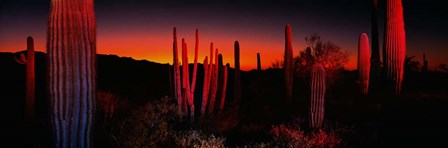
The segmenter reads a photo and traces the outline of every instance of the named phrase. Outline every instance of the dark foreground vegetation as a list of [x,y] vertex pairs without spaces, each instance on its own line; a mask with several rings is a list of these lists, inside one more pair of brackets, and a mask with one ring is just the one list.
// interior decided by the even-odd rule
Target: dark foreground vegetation
[[[362,95],[358,93],[359,85],[356,81],[357,71],[342,71],[333,84],[328,86],[325,107],[325,119],[322,130],[313,130],[308,127],[309,87],[306,77],[294,77],[293,101],[284,100],[282,79],[283,71],[279,69],[268,69],[261,71],[242,72],[242,98],[241,106],[238,111],[232,103],[233,85],[233,75],[229,75],[228,100],[222,113],[216,113],[201,117],[196,112],[197,120],[193,123],[179,119],[176,113],[176,102],[173,98],[169,83],[169,65],[118,57],[111,55],[98,55],[98,77],[97,108],[93,135],[95,147],[182,147],[205,146],[234,147],[275,147],[388,147],[392,146],[432,147],[447,147],[448,119],[445,113],[448,113],[448,74],[443,72],[423,72],[411,69],[405,71],[402,94],[398,97],[389,97],[380,91],[372,95]],[[30,146],[51,147],[51,127],[49,123],[48,99],[46,94],[45,61],[45,53],[36,52],[36,119],[34,123],[27,123],[23,121],[25,90],[25,67],[14,62],[14,53],[0,53],[0,66],[4,68],[0,75],[1,113],[1,147]],[[198,66],[198,93],[202,88],[202,66]],[[200,104],[200,94],[196,94],[195,104]],[[228,72],[233,74],[233,68]]]

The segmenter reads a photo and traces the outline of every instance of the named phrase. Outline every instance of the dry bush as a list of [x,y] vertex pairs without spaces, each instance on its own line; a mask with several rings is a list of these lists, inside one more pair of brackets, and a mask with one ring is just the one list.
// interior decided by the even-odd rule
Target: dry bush
[[138,107],[131,111],[130,116],[123,118],[125,119],[107,120],[111,123],[105,124],[106,134],[109,135],[113,145],[117,147],[157,147],[169,144],[170,137],[173,124],[176,118],[176,107],[173,101],[166,97],[154,102],[149,102],[144,106]]
[[322,147],[329,148],[341,146],[342,141],[340,137],[336,133],[332,131],[327,132],[323,130],[319,130],[310,132],[311,133],[306,133],[298,127],[288,126],[282,124],[277,126],[273,126],[271,132],[275,140],[269,144],[274,145],[282,147],[301,147],[305,148],[318,147]]
[[225,138],[217,136],[204,134],[203,132],[196,130],[188,130],[190,131],[180,132],[174,134],[174,138],[176,146],[183,147],[207,148],[211,147],[216,148],[224,148],[225,146]]

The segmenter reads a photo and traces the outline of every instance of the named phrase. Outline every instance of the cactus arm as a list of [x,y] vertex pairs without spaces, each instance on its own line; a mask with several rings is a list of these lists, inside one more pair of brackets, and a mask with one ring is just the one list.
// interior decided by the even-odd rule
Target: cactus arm
[[201,115],[204,115],[205,113],[206,108],[208,100],[208,96],[207,94],[209,90],[209,88],[207,86],[208,80],[209,82],[209,77],[207,73],[208,73],[208,57],[206,56],[203,63],[204,69],[204,78],[203,93],[202,102],[201,111]]
[[26,58],[25,60],[21,60],[24,58],[22,58],[23,54],[22,52],[19,57],[21,58],[19,59],[15,56],[13,57],[15,61],[19,64],[26,64]]

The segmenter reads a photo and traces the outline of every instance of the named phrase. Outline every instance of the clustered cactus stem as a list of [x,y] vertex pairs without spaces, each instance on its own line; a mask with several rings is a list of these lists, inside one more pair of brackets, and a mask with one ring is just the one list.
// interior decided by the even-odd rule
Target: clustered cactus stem
[[218,65],[218,49],[216,49],[215,52],[215,62],[213,66],[213,70],[211,78],[212,78],[211,87],[211,94],[209,100],[209,105],[208,110],[209,114],[212,114],[214,112],[214,108],[215,104],[216,96],[218,88],[218,70],[219,72]]
[[27,123],[31,123],[34,121],[35,103],[35,61],[34,42],[32,36],[28,36],[27,39],[27,54],[26,59],[24,54],[22,52],[20,55],[20,60],[15,57],[14,58],[17,63],[26,65],[26,90],[25,111],[25,121],[27,121]]
[[[173,31],[174,40],[173,45],[173,60],[174,70],[175,76],[174,74],[175,86],[175,96],[177,100],[178,106],[178,113],[181,120],[184,114],[188,114],[191,122],[194,122],[194,114],[195,110],[194,103],[194,96],[196,79],[197,71],[197,66],[198,46],[199,40],[198,36],[199,34],[197,29],[196,32],[196,40],[195,49],[194,66],[193,71],[192,82],[190,82],[189,70],[188,55],[188,50],[186,41],[182,38],[182,78],[180,72],[180,68],[178,58],[176,28],[174,28]],[[182,79],[182,84],[181,82]]]
[[325,109],[325,100],[326,84],[325,79],[326,79],[324,67],[320,64],[319,63],[315,63],[312,69],[310,78],[311,78],[310,86],[311,88],[311,92],[310,119],[310,127],[313,128],[320,128],[322,125],[324,119]]
[[173,59],[174,75],[175,97],[177,101],[178,107],[178,113],[181,118],[182,115],[182,102],[183,96],[182,98],[181,83],[180,70],[178,52],[177,41],[177,37],[176,28],[174,28],[173,31]]
[[292,30],[289,24],[287,24],[285,28],[285,44],[284,63],[284,77],[286,93],[286,99],[288,100],[292,100],[293,78],[293,67],[294,69],[293,62],[292,35]]
[[406,52],[406,45],[405,28],[404,23],[402,1],[400,0],[386,0],[386,19],[385,36],[383,52],[384,56],[384,64],[385,74],[387,81],[388,89],[392,90],[392,94],[399,95],[401,92],[402,83],[404,71],[404,63]]
[[201,115],[204,115],[205,113],[206,108],[208,100],[209,84],[210,79],[209,76],[208,72],[209,66],[208,61],[208,57],[206,56],[203,63],[204,67],[204,77],[203,92],[201,108]]
[[234,85],[234,99],[235,105],[238,111],[241,100],[241,88],[240,63],[240,49],[239,42],[237,41],[235,41],[234,46],[234,62],[235,66]]
[[261,60],[260,53],[257,53],[257,70],[260,71],[261,71],[262,67],[261,66]]
[[223,84],[222,88],[221,99],[219,108],[219,112],[222,112],[224,108],[225,104],[226,90],[227,84],[228,70],[230,66],[230,65],[228,62],[224,68],[223,75]]
[[370,56],[369,41],[368,37],[366,33],[362,33],[359,38],[358,49],[358,62],[359,80],[361,88],[361,94],[365,94],[364,95],[368,94],[369,87],[370,65]]

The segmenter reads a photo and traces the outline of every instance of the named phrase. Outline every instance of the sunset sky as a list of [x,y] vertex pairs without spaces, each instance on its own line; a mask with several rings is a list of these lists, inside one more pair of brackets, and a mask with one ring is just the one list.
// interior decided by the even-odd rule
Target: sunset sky
[[[233,68],[233,44],[235,40],[239,40],[241,51],[241,68],[247,70],[256,68],[256,55],[258,51],[261,55],[263,68],[268,68],[274,61],[282,59],[284,48],[284,28],[287,23],[291,24],[293,32],[293,42],[294,56],[306,48],[304,37],[317,32],[322,38],[329,40],[351,51],[351,56],[346,68],[350,70],[355,69],[356,63],[358,38],[363,31],[370,35],[371,23],[370,25],[371,0],[304,0],[299,2],[290,0],[257,1],[253,2],[233,0],[211,0],[207,1],[197,0],[192,1],[182,0],[163,0],[159,1],[141,0],[95,0],[95,7],[97,23],[97,52],[101,54],[112,54],[164,63],[172,63],[172,28],[177,27],[179,41],[184,37],[188,44],[190,62],[194,55],[194,36],[195,28],[199,29],[200,35],[200,42],[199,61],[203,61],[204,57],[209,54],[209,46],[212,41],[223,55],[225,63],[230,63]],[[417,56],[416,60],[421,62],[423,51],[427,54],[431,70],[440,63],[448,64],[448,0],[403,0],[407,43],[407,55]],[[36,51],[45,51],[48,14],[51,0],[1,0],[0,5],[0,52],[16,52],[26,48],[26,37],[30,35],[34,37]],[[383,0],[379,0],[379,11],[380,45],[382,41],[384,23],[384,11]]]

